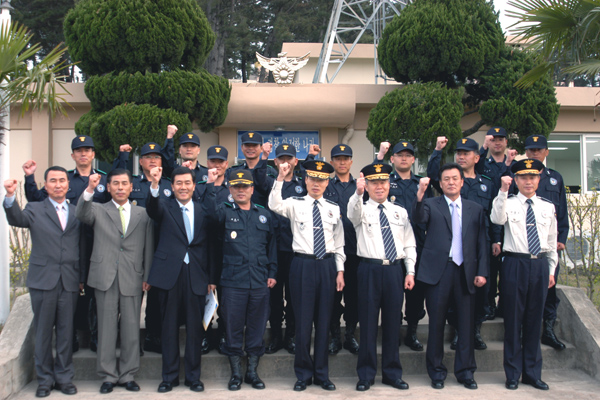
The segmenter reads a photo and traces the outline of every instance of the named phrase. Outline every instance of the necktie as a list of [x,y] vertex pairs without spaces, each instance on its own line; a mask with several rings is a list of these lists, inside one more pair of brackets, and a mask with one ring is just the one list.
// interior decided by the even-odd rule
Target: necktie
[[320,212],[318,206],[318,201],[313,202],[313,233],[314,253],[317,259],[321,259],[325,256],[326,252],[325,240],[324,235],[322,222]]
[[123,206],[119,206],[118,208],[121,221],[122,225],[122,230],[124,235],[126,232],[126,219],[124,213],[124,208]]
[[66,217],[63,211],[64,210],[63,206],[56,206],[56,209],[59,220],[63,231],[66,229],[66,223],[67,225]]
[[452,258],[454,263],[460,266],[463,262],[462,235],[462,231],[458,209],[458,205],[454,202],[450,204],[452,208]]
[[532,207],[532,203],[533,203],[531,199],[527,199],[526,202],[528,205],[526,220],[527,230],[527,236],[529,251],[532,255],[537,255],[541,252],[541,248],[538,234],[537,229],[535,216]]
[[381,230],[384,244],[385,254],[386,259],[390,261],[394,261],[397,257],[397,253],[395,244],[389,223],[389,222],[384,212],[384,207],[382,203],[378,207],[380,211],[379,217]]
[[[191,225],[189,218],[187,215],[187,211],[188,211],[186,207],[181,207],[185,227],[188,240],[188,243],[191,243],[193,236],[192,232]],[[184,258],[184,262],[189,265],[189,256],[187,252]]]

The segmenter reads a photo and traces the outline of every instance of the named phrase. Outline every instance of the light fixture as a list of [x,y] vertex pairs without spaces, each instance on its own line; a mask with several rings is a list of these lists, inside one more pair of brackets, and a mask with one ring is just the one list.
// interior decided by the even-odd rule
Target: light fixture
[[552,150],[560,150],[558,151],[564,150],[568,150],[568,147],[550,147],[547,149]]
[[580,143],[580,140],[549,140],[548,143]]

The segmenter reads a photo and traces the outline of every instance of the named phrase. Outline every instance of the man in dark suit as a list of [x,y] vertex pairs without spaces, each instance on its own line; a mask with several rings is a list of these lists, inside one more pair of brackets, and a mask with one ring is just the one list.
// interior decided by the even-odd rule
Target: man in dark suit
[[216,278],[214,270],[209,263],[209,235],[206,215],[200,204],[192,201],[195,185],[195,173],[187,167],[176,167],[171,176],[172,188],[175,198],[159,199],[159,183],[162,176],[162,167],[156,167],[151,170],[151,186],[146,208],[148,215],[159,223],[159,239],[147,284],[159,289],[162,323],[162,380],[157,391],[162,393],[171,391],[173,387],[179,385],[180,352],[179,347],[179,314],[182,313],[186,327],[185,372],[185,384],[193,391],[199,392],[204,390],[204,384],[200,381],[201,367],[201,350],[203,335],[202,321],[204,312],[206,294],[215,289]]
[[464,175],[461,167],[455,163],[448,163],[440,168],[440,185],[444,196],[422,200],[429,183],[429,178],[421,178],[417,195],[417,201],[413,206],[413,222],[427,225],[427,233],[419,269],[416,279],[426,284],[426,305],[429,316],[429,333],[426,358],[428,374],[432,380],[432,387],[442,390],[447,373],[447,369],[442,362],[444,353],[443,342],[445,321],[448,308],[452,300],[456,306],[457,318],[458,340],[454,370],[457,380],[469,389],[478,389],[473,376],[476,366],[474,355],[474,322],[475,288],[485,285],[489,268],[488,249],[486,235],[485,211],[479,204],[461,198],[460,192],[464,182]]
[[[75,206],[66,202],[69,183],[67,172],[64,168],[54,166],[45,171],[45,187],[48,197],[40,202],[29,202],[22,212],[15,200],[16,180],[7,180],[4,184],[7,193],[4,202],[4,207],[9,225],[30,229],[32,244],[26,285],[29,289],[34,316],[35,342],[34,356],[38,387],[35,397],[47,397],[54,386],[66,394],[74,394],[78,391],[72,383],[74,372],[72,357],[73,319],[79,290],[83,288],[84,275],[79,266],[80,246],[80,223],[75,216]],[[56,327],[56,357],[54,360],[52,350],[53,332]]]

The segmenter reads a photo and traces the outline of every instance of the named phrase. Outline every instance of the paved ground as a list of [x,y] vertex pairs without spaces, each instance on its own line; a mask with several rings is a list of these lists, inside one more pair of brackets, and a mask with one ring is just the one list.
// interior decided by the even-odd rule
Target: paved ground
[[[368,392],[358,392],[354,390],[356,378],[339,378],[334,381],[338,389],[333,392],[327,392],[313,385],[304,392],[297,393],[291,390],[294,381],[282,380],[266,380],[267,389],[260,391],[252,389],[249,385],[243,385],[241,391],[233,392],[226,390],[226,381],[215,381],[205,382],[206,389],[205,393],[194,393],[184,386],[177,387],[170,394],[160,394],[155,391],[160,381],[138,381],[142,389],[140,393],[131,393],[122,388],[116,388],[109,396],[99,394],[100,381],[85,381],[75,382],[80,392],[73,399],[79,398],[92,399],[164,399],[169,398],[196,399],[209,396],[211,400],[248,399],[273,400],[290,399],[313,400],[325,397],[332,400],[364,398],[397,400],[399,396],[411,399],[475,399],[479,400],[508,399],[534,399],[579,400],[600,398],[600,383],[579,371],[571,370],[567,371],[544,371],[543,379],[550,385],[550,390],[545,392],[537,390],[528,385],[521,385],[517,391],[509,391],[504,388],[504,374],[499,372],[476,374],[479,390],[467,390],[452,377],[447,378],[445,390],[432,390],[428,377],[424,375],[408,376],[407,380],[411,389],[402,392],[380,383],[380,378]],[[23,390],[9,399],[35,399],[36,383],[31,383]],[[54,391],[49,398],[68,398],[61,393]]]

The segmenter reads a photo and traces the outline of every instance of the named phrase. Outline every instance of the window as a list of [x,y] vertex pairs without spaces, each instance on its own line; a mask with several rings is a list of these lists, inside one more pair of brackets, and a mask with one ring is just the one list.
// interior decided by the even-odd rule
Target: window
[[[548,142],[549,154],[546,161],[546,166],[557,171],[563,176],[565,185],[569,188],[571,193],[579,193],[582,182],[582,172],[583,167],[581,145],[581,141],[582,135],[576,134],[553,134],[549,135]],[[598,170],[596,176],[600,182],[600,138],[597,138],[598,146],[594,154],[598,154]],[[589,190],[585,188],[581,188],[583,190]]]

